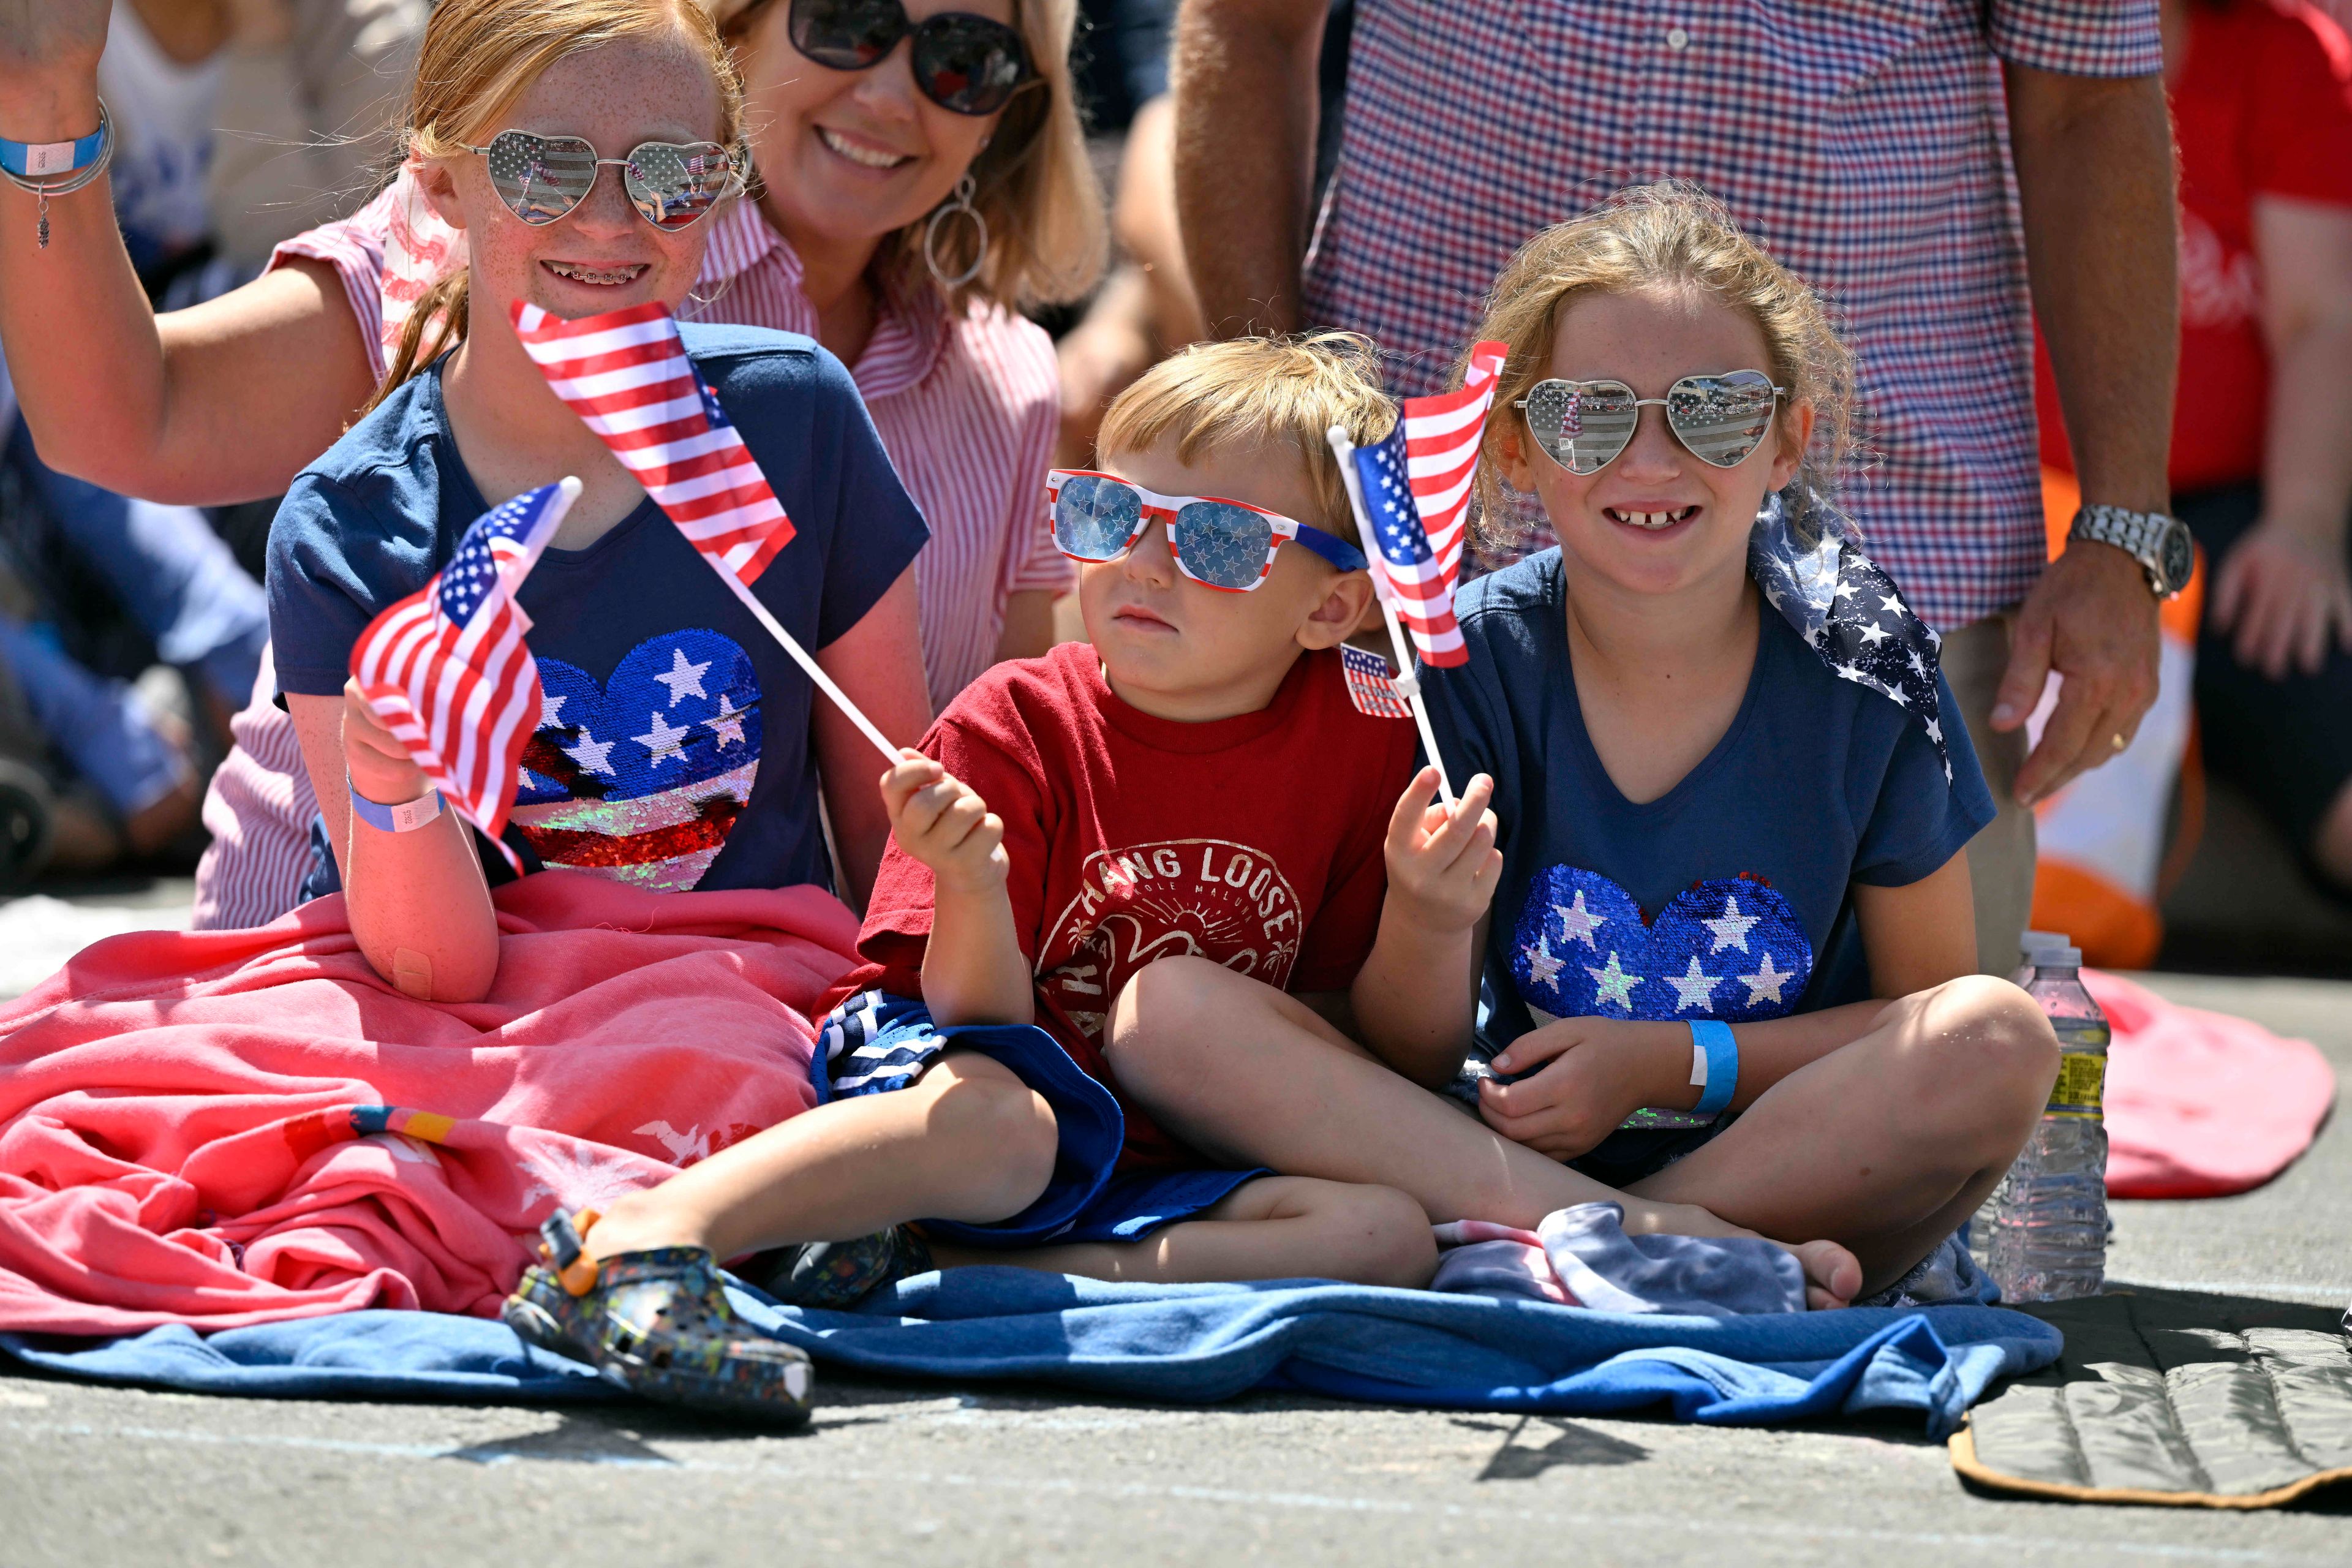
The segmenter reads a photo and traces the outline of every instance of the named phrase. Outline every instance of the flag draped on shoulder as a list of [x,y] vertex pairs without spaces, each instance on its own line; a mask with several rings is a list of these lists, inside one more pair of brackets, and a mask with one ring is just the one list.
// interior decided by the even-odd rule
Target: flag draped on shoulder
[[1474,347],[1460,391],[1403,401],[1401,419],[1390,437],[1354,451],[1363,503],[1380,547],[1376,568],[1423,663],[1441,668],[1462,664],[1468,657],[1452,608],[1465,543],[1465,521],[1485,422],[1493,403],[1507,347],[1490,341]]
[[369,704],[449,805],[492,840],[519,872],[520,861],[499,838],[518,788],[520,757],[539,721],[543,701],[537,667],[523,640],[530,622],[513,596],[580,490],[574,479],[517,496],[473,522],[448,563],[421,589],[377,616],[354,644],[350,668]]
[[569,321],[532,305],[518,302],[513,309],[517,335],[554,391],[597,434],[698,550],[745,584],[754,581],[794,535],[793,526],[710,386],[697,375],[668,308],[656,301]]

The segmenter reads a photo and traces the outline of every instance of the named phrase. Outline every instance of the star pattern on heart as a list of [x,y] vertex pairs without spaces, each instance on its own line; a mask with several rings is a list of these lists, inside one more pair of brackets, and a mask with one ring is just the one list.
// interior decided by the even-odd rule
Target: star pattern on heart
[[1591,869],[1556,864],[1532,879],[1510,939],[1511,969],[1524,1004],[1551,1016],[1605,1016],[1657,1020],[1710,1017],[1734,1023],[1780,1016],[1793,1011],[1811,975],[1814,952],[1794,910],[1770,884],[1751,877],[1705,879],[1674,896],[1651,921],[1622,886]]

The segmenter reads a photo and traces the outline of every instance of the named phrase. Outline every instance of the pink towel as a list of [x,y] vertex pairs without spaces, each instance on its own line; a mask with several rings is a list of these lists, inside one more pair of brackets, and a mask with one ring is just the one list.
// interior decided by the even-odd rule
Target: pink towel
[[2114,1035],[2104,1097],[2110,1147],[2106,1187],[2114,1197],[2179,1198],[2230,1194],[2250,1189],[2272,1179],[2309,1146],[2333,1102],[2336,1079],[2326,1058],[2307,1041],[2282,1038],[2251,1021],[2174,1004],[2112,973],[2085,970],[2084,981],[2109,1019]]
[[474,1005],[428,1005],[378,980],[351,937],[341,897],[320,900],[255,931],[134,933],[96,943],[0,1015],[0,1330],[109,1335],[178,1321],[206,1331],[375,1306],[490,1315],[528,1260],[527,1241],[552,1207],[594,1206],[809,1107],[810,1007],[851,964],[856,921],[836,900],[812,889],[651,894],[581,874],[550,871],[499,890],[501,961],[492,996]]

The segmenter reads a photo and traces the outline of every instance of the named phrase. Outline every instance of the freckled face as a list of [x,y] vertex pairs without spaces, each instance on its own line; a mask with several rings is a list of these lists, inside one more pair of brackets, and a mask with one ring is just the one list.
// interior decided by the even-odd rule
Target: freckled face
[[[663,231],[643,220],[626,196],[619,167],[601,166],[588,197],[564,216],[541,226],[525,223],[509,210],[493,186],[485,157],[461,153],[427,171],[426,192],[445,217],[467,230],[476,307],[504,316],[512,301],[523,300],[570,319],[655,300],[677,307],[698,277],[710,226],[709,217],[678,231]],[[719,140],[719,92],[701,57],[684,42],[633,37],[564,58],[544,71],[499,122],[482,131],[478,145],[487,145],[501,129],[583,138],[604,157],[622,158],[644,141],[685,143]]]
[[[1183,575],[1174,562],[1161,521],[1152,520],[1129,552],[1116,561],[1082,565],[1078,593],[1088,637],[1118,689],[1171,699],[1244,687],[1299,647],[1301,630],[1340,576],[1333,566],[1303,546],[1288,542],[1277,549],[1272,573],[1258,588],[1243,594],[1214,589]],[[1160,494],[1213,496],[1242,501],[1303,521],[1321,516],[1321,506],[1292,450],[1238,444],[1202,452],[1186,463],[1169,447],[1105,456],[1100,468]]]
[[[1572,565],[1636,592],[1666,593],[1725,571],[1744,571],[1748,533],[1765,497],[1793,479],[1811,422],[1810,408],[1782,403],[1768,437],[1737,467],[1720,469],[1695,457],[1668,428],[1661,407],[1643,407],[1633,439],[1616,458],[1592,475],[1577,475],[1535,448],[1517,409],[1504,469],[1513,486],[1538,495]],[[1578,381],[1608,379],[1624,382],[1642,398],[1662,398],[1681,376],[1750,369],[1769,372],[1771,363],[1761,331],[1747,314],[1711,296],[1677,289],[1591,295],[1573,302],[1560,316],[1547,375]]]
[[[790,38],[787,3],[778,0],[759,13],[738,51],[747,84],[755,156],[765,186],[764,207],[787,236],[818,237],[845,246],[871,242],[922,218],[945,200],[993,131],[1001,115],[967,116],[946,110],[924,96],[914,83],[911,40],[902,40],[887,58],[866,70],[837,70],[803,57]],[[908,0],[907,14],[915,24],[940,12],[964,13],[1015,26],[1013,0]]]

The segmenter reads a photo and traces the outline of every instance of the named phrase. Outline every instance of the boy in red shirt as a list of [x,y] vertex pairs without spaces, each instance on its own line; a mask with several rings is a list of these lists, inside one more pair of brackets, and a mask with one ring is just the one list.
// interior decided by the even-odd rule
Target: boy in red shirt
[[1473,1005],[1473,931],[1500,869],[1483,776],[1451,813],[1434,805],[1435,770],[1415,770],[1413,727],[1353,709],[1337,650],[1373,595],[1326,430],[1336,424],[1368,444],[1393,423],[1356,339],[1250,340],[1195,347],[1154,368],[1112,405],[1100,437],[1107,471],[1054,477],[1056,539],[1083,562],[1079,600],[1090,639],[984,674],[881,783],[894,826],[859,944],[867,964],[845,980],[812,1068],[824,1105],[614,1205],[583,1237],[594,1285],[574,1297],[534,1269],[509,1306],[509,1321],[646,1393],[710,1404],[762,1381],[757,1352],[719,1297],[711,1262],[779,1247],[739,1271],[801,1306],[848,1306],[877,1283],[940,1263],[1009,1262],[1108,1279],[1166,1281],[1318,1277],[1418,1287],[1435,1268],[1428,1215],[1395,1189],[1218,1167],[1171,1138],[1118,1094],[1101,1051],[1148,964],[1202,958],[1342,1019],[1362,1000],[1355,1032],[1382,1053],[1458,1035]]

